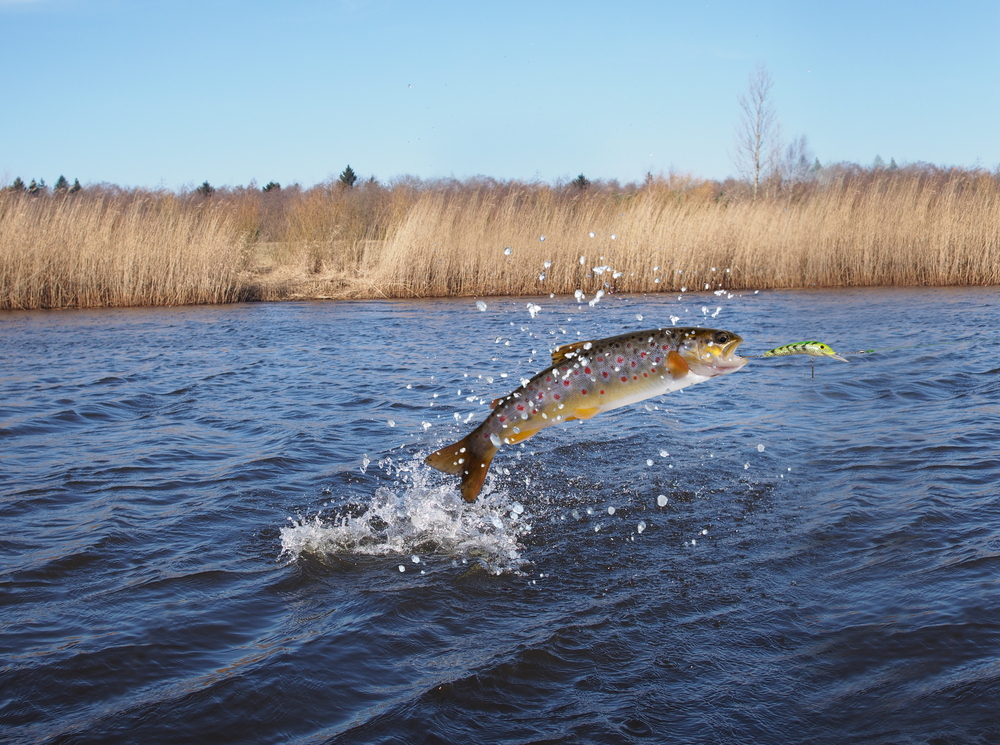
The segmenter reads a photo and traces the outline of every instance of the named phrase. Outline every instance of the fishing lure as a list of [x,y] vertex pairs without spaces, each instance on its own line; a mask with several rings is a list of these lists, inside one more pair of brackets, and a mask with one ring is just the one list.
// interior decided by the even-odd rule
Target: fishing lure
[[764,357],[774,357],[798,354],[804,354],[814,357],[829,357],[841,361],[848,362],[847,359],[835,353],[833,349],[827,344],[816,341],[805,341],[784,345],[770,350],[761,355]]

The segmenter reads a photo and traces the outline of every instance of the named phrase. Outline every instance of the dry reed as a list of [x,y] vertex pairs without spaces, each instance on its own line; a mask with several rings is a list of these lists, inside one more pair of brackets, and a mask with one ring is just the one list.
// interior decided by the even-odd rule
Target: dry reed
[[980,171],[942,170],[924,166],[895,172],[843,168],[806,183],[768,185],[769,198],[753,201],[742,195],[738,185],[673,178],[638,185],[594,184],[587,188],[488,181],[423,183],[409,178],[384,187],[371,181],[349,189],[336,183],[261,193],[257,188],[221,190],[211,196],[90,189],[83,194],[34,196],[0,191],[0,308],[81,307],[207,303],[303,297],[404,297],[563,294],[576,291],[639,292],[820,286],[1000,284],[1000,177]]
[[232,213],[208,205],[190,206],[171,194],[86,198],[69,197],[39,198],[10,193],[0,194],[0,309],[164,305],[231,302],[240,299],[240,276],[244,252],[235,236]]
[[387,295],[414,296],[564,293],[597,291],[636,292],[746,288],[1000,284],[1000,187],[990,175],[958,173],[942,179],[875,174],[865,179],[849,179],[778,199],[733,202],[655,187],[617,198],[562,198],[540,187],[498,195],[474,190],[459,196],[432,193],[422,196],[368,267],[369,280]]

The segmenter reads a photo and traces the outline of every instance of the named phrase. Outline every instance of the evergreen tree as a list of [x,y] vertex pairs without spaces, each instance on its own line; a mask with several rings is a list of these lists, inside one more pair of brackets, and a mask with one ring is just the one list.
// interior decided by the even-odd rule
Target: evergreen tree
[[9,189],[16,192],[23,192],[27,189],[23,181],[20,177],[16,177]]
[[31,196],[38,196],[44,193],[46,186],[43,178],[36,182],[33,178],[28,186],[27,191]]
[[880,155],[876,155],[874,159],[872,167],[875,169],[881,169],[885,167],[885,163],[883,159],[882,159]]
[[52,190],[56,193],[65,193],[69,187],[69,183],[64,175],[60,175]]
[[82,188],[78,179],[75,178],[72,186],[70,188],[68,193],[73,194],[80,192]]
[[203,184],[196,189],[197,193],[206,198],[210,196],[215,192],[215,188],[211,186],[207,179]]
[[340,174],[339,178],[340,182],[348,188],[353,187],[358,178],[356,174],[349,164],[348,164],[344,171]]
[[589,186],[591,182],[581,173],[577,178],[572,181],[572,185],[584,191]]
[[890,171],[894,171],[898,169],[898,165],[896,163],[893,156],[890,159],[890,163],[888,167],[889,172]]
[[271,181],[262,188],[262,192],[281,191],[281,184],[275,181]]

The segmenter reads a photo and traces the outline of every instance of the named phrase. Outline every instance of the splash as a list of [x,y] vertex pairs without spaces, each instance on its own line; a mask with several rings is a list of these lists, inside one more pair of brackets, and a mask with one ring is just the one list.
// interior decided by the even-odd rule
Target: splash
[[353,555],[402,557],[409,561],[412,556],[443,556],[477,563],[492,573],[516,572],[528,561],[522,558],[521,538],[531,532],[532,527],[522,505],[511,501],[501,492],[490,493],[471,504],[465,502],[451,484],[441,486],[423,463],[417,460],[395,469],[393,486],[379,485],[370,499],[349,514],[319,515],[289,519],[291,525],[281,528],[282,556],[294,561],[303,555]]

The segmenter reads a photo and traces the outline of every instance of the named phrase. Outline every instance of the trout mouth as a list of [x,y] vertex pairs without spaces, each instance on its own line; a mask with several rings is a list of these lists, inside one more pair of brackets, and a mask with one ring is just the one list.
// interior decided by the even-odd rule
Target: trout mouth
[[749,360],[736,354],[736,350],[743,341],[739,335],[729,332],[715,331],[707,338],[694,340],[683,345],[679,352],[694,373],[708,377],[712,377],[733,372],[743,367]]

